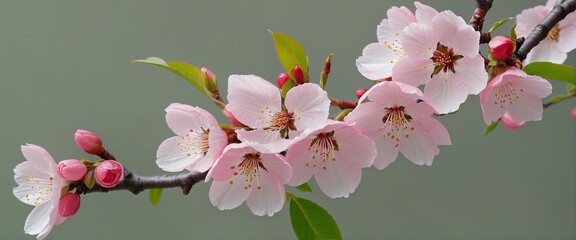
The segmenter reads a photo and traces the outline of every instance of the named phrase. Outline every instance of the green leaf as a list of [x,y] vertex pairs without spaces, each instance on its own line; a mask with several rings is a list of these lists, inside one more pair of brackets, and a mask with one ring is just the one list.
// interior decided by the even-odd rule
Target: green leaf
[[297,189],[304,192],[312,192],[312,190],[310,186],[309,187],[308,183],[304,183],[304,184],[297,186],[296,185],[296,189]]
[[517,39],[516,31],[515,31],[517,24],[517,22],[515,22],[515,23],[511,29],[509,34],[509,38],[512,39],[515,43]]
[[574,92],[576,92],[576,85],[568,83],[567,85],[566,83],[566,90],[568,94],[570,94]]
[[576,84],[576,69],[570,66],[562,64],[558,64],[549,62],[534,62],[525,66],[523,69],[527,74],[539,76],[544,78],[549,79],[557,80],[572,84]]
[[83,179],[84,184],[88,189],[92,189],[96,183],[96,180],[94,176],[94,171],[89,171],[85,176],[84,181]]
[[563,95],[555,95],[557,96],[553,96],[550,100],[551,103],[557,103],[565,99],[565,96]]
[[197,67],[187,63],[183,62],[167,62],[160,58],[156,57],[149,57],[142,60],[134,60],[133,63],[141,63],[148,64],[161,67],[175,73],[186,80],[192,84],[197,88],[204,94],[209,97],[211,97],[211,93],[207,89],[205,85],[206,79],[206,75]]
[[309,78],[308,67],[308,58],[306,53],[304,49],[301,44],[291,37],[285,34],[268,30],[273,36],[276,50],[278,58],[285,70],[290,76],[292,79],[296,79],[293,73],[292,68],[295,66],[299,66],[302,70],[304,74],[304,82],[308,82]]
[[492,122],[489,126],[486,127],[483,133],[484,137],[485,136],[487,135],[497,127],[499,122],[501,121],[499,120],[497,121]]
[[298,239],[343,239],[337,224],[327,211],[312,201],[305,199],[296,197],[288,192],[290,199],[290,216],[293,229]]
[[150,189],[149,194],[149,199],[153,206],[157,206],[159,202],[163,192],[163,190],[162,188],[159,188],[155,189]]
[[514,17],[510,17],[505,19],[504,19],[497,22],[493,24],[493,25],[488,32],[492,33],[495,30],[508,21],[514,19]]
[[285,83],[281,90],[281,93],[282,99],[285,99],[286,95],[289,90],[297,85],[295,81],[292,79],[289,80],[289,81]]

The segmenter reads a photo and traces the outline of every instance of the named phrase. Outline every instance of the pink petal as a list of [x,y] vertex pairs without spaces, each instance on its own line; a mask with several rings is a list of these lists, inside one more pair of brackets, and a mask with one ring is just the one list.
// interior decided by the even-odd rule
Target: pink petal
[[48,173],[48,174],[54,170],[55,171],[56,164],[54,160],[50,154],[46,150],[40,146],[32,144],[21,145],[21,151],[23,155],[28,162],[32,163],[31,166],[40,172]]
[[398,155],[399,149],[394,147],[395,143],[394,143],[388,138],[382,136],[380,132],[368,132],[367,135],[373,139],[374,139],[375,145],[377,149],[377,155],[374,161],[374,167],[380,170],[384,169],[386,167],[390,164],[395,161]]
[[354,128],[343,123],[336,123],[333,127],[325,129],[324,131],[331,131],[333,128],[335,132],[334,137],[338,144],[339,150],[334,153],[337,161],[352,162],[357,164],[361,167],[370,167],[373,163],[377,153],[375,145],[372,139],[357,132]]
[[[565,52],[569,52],[575,49],[576,49],[576,24],[568,26],[561,28],[561,30],[560,35],[557,43],[557,47],[560,51]],[[573,21],[575,21],[576,23],[576,14],[569,14],[575,16]]]
[[[278,153],[287,149],[290,144],[292,143],[292,139],[284,139],[280,137],[280,132],[278,131],[259,129],[247,131],[242,129],[236,130],[238,139],[244,143],[248,143],[257,147],[259,146],[258,151],[272,153]],[[297,136],[299,132],[297,131],[290,131],[288,135],[292,138]]]
[[287,93],[285,101],[285,106],[289,112],[294,113],[294,124],[298,130],[303,130],[307,128],[313,128],[323,126],[325,123],[329,113],[330,101],[326,92],[319,87],[318,85],[310,83],[306,83],[301,85],[300,85],[293,88]]
[[425,86],[424,93],[424,98],[435,108],[438,113],[443,114],[453,112],[459,109],[460,104],[464,102],[467,98],[469,91],[468,85],[466,83],[455,78],[450,78],[450,75],[440,73],[434,76],[430,82]]
[[429,130],[432,137],[436,145],[452,145],[451,140],[448,132],[444,125],[441,122],[434,118],[430,117],[422,119],[421,123],[425,123],[430,130]]
[[[521,91],[528,93],[534,94],[540,98],[544,98],[552,93],[552,86],[549,81],[537,76],[527,76],[527,77],[513,81],[514,86],[518,89],[522,89]],[[517,70],[520,71],[522,70]]]
[[214,165],[210,170],[208,174],[209,176],[214,178],[217,181],[225,181],[230,179],[234,177],[234,172],[238,171],[236,170],[237,166],[243,161],[245,154],[255,152],[252,148],[245,144],[229,144],[225,149],[221,157],[216,161]]
[[416,59],[430,59],[437,47],[438,39],[435,33],[433,27],[421,24],[414,23],[407,26],[402,32],[400,36],[400,40],[402,44],[404,50],[409,57]]
[[219,181],[214,180],[210,188],[209,194],[209,198],[212,204],[221,210],[226,210],[235,208],[242,204],[249,196],[253,188],[244,189],[244,180],[239,177],[236,177],[229,180]]
[[484,67],[484,58],[480,54],[476,54],[474,58],[465,57],[459,60],[455,70],[455,77],[462,81],[466,82],[469,89],[469,94],[478,94],[486,87],[488,79],[488,75]]
[[394,31],[388,19],[383,19],[379,25],[377,27],[377,38],[379,43],[385,43],[385,44],[394,42],[398,37],[394,32]]
[[468,57],[474,57],[478,54],[480,34],[471,27],[460,17],[449,11],[444,11],[437,14],[433,19],[434,30],[438,37],[440,43],[450,48],[453,48],[456,54],[462,55]]
[[[162,170],[170,172],[177,172],[181,171],[185,169],[190,165],[197,161],[203,157],[201,154],[194,154],[190,151],[184,151],[179,144],[182,137],[176,136],[167,139],[160,144],[157,151],[157,158],[156,163]],[[208,170],[206,168],[204,171]],[[190,154],[190,156],[187,155]]]
[[494,103],[496,100],[495,94],[495,90],[490,83],[488,87],[480,93],[480,101],[483,114],[483,118],[485,123],[489,125],[494,121],[496,121],[503,115],[506,110],[499,107],[498,103]]
[[537,96],[533,94],[519,94],[519,98],[518,101],[508,107],[507,112],[515,119],[520,122],[525,121],[541,121],[542,117],[543,108],[541,99]]
[[358,163],[347,161],[335,161],[337,162],[328,161],[325,168],[317,168],[315,172],[315,179],[322,191],[330,198],[348,197],[350,193],[353,193],[360,183],[362,174],[361,167]]
[[205,158],[211,159],[213,161],[219,157],[222,153],[224,149],[228,144],[228,139],[227,135],[220,127],[216,127],[211,129],[210,130],[208,138],[209,148],[205,156]]
[[261,162],[267,170],[267,172],[277,177],[277,180],[282,184],[287,183],[290,179],[292,175],[292,168],[283,156],[279,154],[261,154],[260,156]]
[[373,87],[375,89],[367,93],[370,100],[382,104],[383,107],[388,107],[403,106],[410,103],[415,102],[423,96],[420,90],[415,87],[401,82],[393,81],[387,81]]
[[516,130],[522,128],[525,123],[524,121],[519,121],[517,120],[511,115],[507,112],[505,112],[501,119],[502,124],[508,129],[511,130]]
[[382,43],[372,43],[366,46],[363,50],[362,55],[356,61],[356,65],[360,73],[365,77],[372,80],[378,80],[387,78],[391,76],[392,72],[392,68],[399,58],[394,51],[395,46]]
[[421,24],[431,24],[432,22],[433,17],[437,14],[438,14],[437,10],[429,6],[416,1],[414,3],[416,7],[415,15],[418,23]]
[[197,132],[201,132],[203,127],[206,130],[209,126],[213,126],[217,124],[213,116],[208,112],[201,108],[195,107],[188,105],[176,103],[172,103],[171,105],[166,108],[166,121],[168,125],[173,132],[178,135],[182,135],[188,133],[192,129]]
[[387,15],[391,26],[392,26],[394,34],[398,34],[407,26],[412,23],[416,22],[416,19],[413,13],[407,8],[403,6],[401,7],[393,7],[389,9],[388,8]]
[[[309,165],[309,162],[313,155],[313,152],[308,149],[312,141],[313,136],[306,135],[307,137],[297,139],[288,149],[286,154],[286,158],[289,163],[292,167],[293,171],[291,178],[288,184],[292,186],[296,186],[300,185],[309,181],[312,176],[314,172],[314,168]],[[305,165],[308,163],[308,166]]]
[[516,17],[517,26],[516,26],[515,30],[518,37],[527,37],[532,31],[544,18],[550,10],[551,8],[546,7],[542,6],[536,6],[536,7],[524,10],[519,14]]
[[368,102],[359,104],[356,108],[345,117],[345,122],[350,123],[356,123],[356,127],[362,131],[362,133],[369,131],[373,131],[378,129],[382,124],[382,118],[384,115],[384,110],[382,106],[378,103],[372,102]]
[[399,61],[393,69],[392,79],[396,82],[400,82],[417,87],[418,86],[424,84],[430,80],[434,67],[432,60],[428,58],[422,58],[418,59],[409,57],[404,57]]
[[526,58],[523,62],[525,65],[532,62],[551,62],[560,64],[564,62],[567,58],[567,54],[556,47],[556,43],[546,39],[541,42],[529,52]]
[[285,192],[284,187],[274,175],[266,171],[262,171],[259,180],[259,189],[255,187],[251,194],[246,201],[248,206],[253,213],[258,216],[262,216],[266,215],[271,216],[275,213],[281,210],[283,205],[285,201]]
[[281,110],[281,97],[278,88],[269,82],[257,76],[251,75],[230,75],[228,82],[228,102],[227,109],[242,123],[252,128],[260,128],[270,126],[269,122],[273,115]]
[[54,225],[51,221],[50,216],[54,208],[52,202],[46,202],[46,203],[36,206],[30,213],[27,218],[25,222],[24,230],[26,234],[35,235],[39,234],[43,230],[49,226]]
[[425,164],[430,166],[435,155],[438,154],[439,150],[429,132],[423,131],[426,127],[418,121],[413,121],[412,124],[415,130],[405,134],[410,136],[402,139],[402,143],[400,145],[400,152],[409,160],[417,165],[421,165]]

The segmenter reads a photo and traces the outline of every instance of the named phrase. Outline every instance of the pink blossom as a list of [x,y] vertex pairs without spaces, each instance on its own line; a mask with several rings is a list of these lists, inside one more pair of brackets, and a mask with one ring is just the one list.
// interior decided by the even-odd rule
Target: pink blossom
[[575,121],[576,119],[576,107],[572,109],[571,114],[572,117]]
[[13,189],[13,194],[21,201],[27,204],[35,206],[31,213],[27,217],[24,228],[25,234],[37,235],[37,239],[44,239],[50,232],[55,225],[59,225],[65,221],[67,217],[63,217],[58,214],[58,208],[60,200],[61,189],[69,183],[61,178],[57,172],[57,164],[49,153],[43,148],[36,145],[28,144],[21,146],[22,153],[26,159],[26,161],[17,165],[14,170],[15,175],[14,178],[18,186]]
[[124,176],[123,169],[122,165],[118,162],[114,160],[105,160],[100,162],[94,171],[94,175],[98,184],[105,188],[111,188],[115,187]]
[[492,37],[492,38],[488,44],[489,50],[491,54],[494,58],[495,59],[499,61],[504,61],[510,58],[514,52],[516,45],[515,47],[515,43],[513,40],[506,36],[494,36],[496,37]]
[[262,144],[273,152],[279,152],[285,150],[292,139],[297,136],[307,128],[316,128],[324,125],[328,117],[330,102],[326,92],[316,84],[306,83],[296,86],[288,91],[283,106],[279,89],[269,82],[257,76],[251,75],[230,75],[228,83],[228,104],[226,108],[243,124],[253,129],[249,131],[240,129],[236,131],[239,139],[243,142],[248,142]]
[[439,153],[438,145],[450,145],[451,143],[449,135],[445,127],[437,120],[430,116],[435,111],[427,102],[418,102],[423,96],[422,92],[417,88],[400,82],[386,81],[373,86],[360,101],[369,100],[360,104],[345,118],[345,122],[355,123],[364,135],[368,136],[374,140],[378,152],[373,165],[378,169],[383,169],[395,160],[399,151],[409,160],[418,165],[431,165],[434,157]]
[[82,179],[86,173],[87,172],[87,168],[81,161],[74,159],[69,159],[67,160],[59,161],[57,171],[60,177],[61,177],[66,180],[71,181],[77,181]]
[[478,94],[486,85],[488,75],[484,68],[484,58],[478,53],[479,49],[478,43],[480,35],[461,18],[450,11],[444,11],[433,16],[430,24],[411,23],[400,33],[400,38],[407,56],[399,60],[394,69],[392,76],[393,81],[398,81],[415,86],[426,84],[424,91],[424,99],[430,103],[439,113],[443,114],[453,112],[459,109],[460,104],[464,102],[469,94]]
[[69,193],[66,193],[60,197],[60,201],[58,206],[58,210],[59,216],[64,217],[69,217],[75,214],[76,214],[80,207],[80,196],[77,194],[72,193],[68,192]]
[[543,78],[536,76],[530,76],[521,70],[513,67],[494,77],[488,84],[486,88],[480,94],[480,103],[482,108],[484,120],[486,124],[490,124],[500,118],[507,112],[516,122],[535,121],[539,121],[542,117],[543,108],[541,99],[551,94],[552,88],[551,84]]
[[293,170],[282,155],[270,152],[263,149],[258,150],[252,145],[243,143],[228,145],[221,156],[210,170],[206,179],[213,178],[214,180],[210,189],[209,196],[210,200],[214,206],[221,210],[234,209],[246,201],[248,206],[255,215],[261,216],[266,215],[271,216],[282,208],[285,200],[285,193],[284,186],[289,180]]
[[507,129],[512,130],[517,130],[523,127],[523,126],[525,122],[523,121],[518,121],[512,116],[507,112],[505,112],[501,118],[502,123]]
[[418,2],[414,2],[417,9],[415,16],[407,7],[392,7],[387,12],[387,19],[383,19],[377,27],[377,36],[378,42],[369,44],[363,49],[362,54],[356,61],[357,68],[360,73],[367,78],[373,80],[380,80],[392,77],[392,73],[396,64],[405,54],[402,41],[399,37],[401,32],[409,25],[417,22],[425,24],[430,22],[433,16],[437,14],[437,10]]
[[164,140],[158,148],[156,164],[165,171],[172,172],[177,172],[186,169],[192,171],[206,172],[220,155],[227,144],[227,135],[219,126],[215,118],[206,110],[188,105],[176,103],[172,103],[166,110],[166,121],[170,129],[177,135]]
[[[567,16],[551,29],[546,38],[530,51],[523,63],[526,64],[533,62],[544,62],[563,63],[567,58],[567,53],[575,49],[576,47],[576,13],[570,13]],[[529,9],[524,10],[516,16],[517,24],[515,29],[518,37],[527,37],[532,31],[545,17],[552,9],[557,1],[554,0],[548,0],[545,6],[540,5]]]
[[348,197],[350,193],[354,192],[360,182],[362,173],[361,168],[369,167],[373,164],[376,153],[376,148],[373,141],[369,138],[359,133],[352,125],[342,122],[332,121],[325,126],[319,129],[307,131],[295,140],[293,144],[289,147],[286,156],[287,160],[293,168],[293,175],[288,185],[297,186],[309,181],[313,174],[317,183],[322,191],[328,196],[332,198],[343,197]]
[[104,152],[104,149],[102,145],[102,142],[99,136],[96,134],[87,130],[79,129],[75,132],[74,137],[74,138],[76,145],[87,153],[95,155],[98,155]]

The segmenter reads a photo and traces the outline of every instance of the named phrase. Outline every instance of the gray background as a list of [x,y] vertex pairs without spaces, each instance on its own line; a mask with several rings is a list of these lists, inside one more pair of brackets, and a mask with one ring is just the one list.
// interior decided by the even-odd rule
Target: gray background
[[[172,135],[164,120],[164,109],[172,102],[192,104],[208,109],[224,122],[216,108],[193,87],[170,72],[151,66],[131,64],[131,60],[154,56],[210,67],[218,77],[224,95],[227,76],[231,74],[256,74],[272,81],[282,69],[275,55],[272,38],[266,29],[287,33],[299,40],[308,51],[312,79],[316,80],[324,58],[334,51],[333,68],[327,89],[332,96],[354,101],[354,90],[371,84],[357,72],[354,62],[366,44],[376,41],[376,27],[391,5],[406,5],[413,9],[412,2],[388,1],[227,1],[199,2],[185,1],[4,1],[0,2],[0,177],[0,239],[34,239],[23,232],[24,219],[32,209],[12,196],[14,166],[23,161],[19,146],[28,142],[44,146],[57,159],[90,157],[76,148],[72,137],[75,129],[84,128],[99,133],[108,149],[133,171],[145,175],[162,174],[153,161],[159,142]],[[330,211],[339,224],[344,237],[350,239],[572,239],[576,236],[575,153],[574,121],[568,116],[575,102],[571,100],[546,110],[543,122],[529,123],[521,131],[511,132],[500,127],[487,137],[480,136],[484,126],[477,97],[472,95],[457,114],[440,118],[451,134],[453,145],[442,148],[432,167],[417,167],[401,157],[386,170],[366,169],[360,187],[347,199],[330,200],[313,184],[316,194],[296,193],[317,202]],[[201,183],[194,188],[189,196],[182,196],[177,189],[166,190],[159,206],[152,207],[145,194],[135,196],[127,192],[100,193],[83,196],[81,209],[75,216],[53,230],[48,239],[293,239],[287,206],[272,218],[253,216],[245,205],[231,211],[218,211],[208,200],[208,184]],[[512,16],[539,1],[497,1],[488,16],[486,30],[497,20]],[[440,10],[450,8],[467,21],[472,14],[473,0],[465,1],[422,1]],[[572,52],[567,63],[576,66],[576,56]],[[564,90],[563,84],[555,84],[557,93]]]

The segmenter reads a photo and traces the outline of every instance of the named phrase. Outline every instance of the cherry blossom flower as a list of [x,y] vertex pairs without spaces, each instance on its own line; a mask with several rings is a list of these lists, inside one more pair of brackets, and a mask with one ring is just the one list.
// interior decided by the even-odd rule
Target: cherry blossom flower
[[285,150],[291,141],[289,140],[294,138],[307,128],[316,128],[324,125],[328,117],[330,102],[326,92],[316,84],[306,83],[296,86],[288,91],[283,105],[281,99],[280,90],[269,82],[257,76],[251,75],[230,75],[228,82],[228,104],[225,108],[231,113],[243,124],[253,129],[249,131],[243,130],[237,130],[237,136],[243,142],[248,142],[262,144],[273,152],[279,152]]
[[489,82],[487,88],[480,93],[480,103],[482,108],[484,120],[486,124],[490,124],[500,118],[506,113],[517,123],[522,123],[526,121],[539,121],[542,117],[543,108],[541,99],[551,94],[552,88],[551,84],[543,78],[536,76],[529,76],[523,71],[513,67],[496,76]]
[[387,18],[382,20],[377,27],[377,36],[378,42],[367,45],[363,50],[362,55],[355,61],[359,72],[368,79],[375,80],[380,80],[392,77],[394,67],[401,57],[406,56],[399,37],[401,32],[410,24],[418,22],[423,23],[430,22],[431,18],[438,12],[435,9],[415,1],[416,11],[415,16],[407,7],[392,7],[387,12]]
[[204,172],[209,169],[220,155],[227,144],[227,135],[219,126],[216,120],[210,113],[203,109],[183,104],[173,103],[166,109],[166,121],[171,130],[177,135],[167,139],[161,143],[157,151],[157,158],[156,162],[159,167],[165,171],[172,172],[176,172],[184,170]]
[[50,154],[43,148],[39,146],[31,144],[21,146],[22,153],[26,159],[26,161],[17,165],[14,170],[15,175],[14,178],[18,186],[13,189],[13,194],[21,201],[27,204],[35,206],[31,213],[27,217],[24,228],[26,234],[37,235],[37,239],[44,239],[50,232],[54,225],[59,225],[65,221],[67,217],[59,216],[58,211],[61,194],[61,189],[69,183],[60,177],[56,170],[58,166]]
[[285,191],[284,186],[290,179],[292,173],[292,169],[283,156],[276,153],[271,153],[264,149],[255,149],[259,146],[243,143],[238,144],[231,144],[226,147],[222,155],[216,162],[208,174],[207,179],[213,178],[214,179],[209,192],[209,197],[212,204],[221,210],[233,209],[239,206],[242,202],[246,201],[248,206],[255,215],[261,216],[266,215],[271,216],[282,208],[285,201]]
[[[563,63],[567,58],[567,53],[575,49],[576,49],[576,13],[570,13],[567,16],[551,29],[546,38],[542,41],[528,53],[526,59],[522,62],[526,64],[533,62],[544,62]],[[533,8],[523,10],[521,13],[516,16],[517,24],[515,30],[518,37],[527,37],[538,24],[549,14],[556,2],[555,0],[548,0],[545,6],[540,5]]]
[[361,169],[372,166],[376,153],[376,148],[373,141],[369,138],[361,134],[351,125],[347,123],[334,121],[330,121],[326,126],[316,130],[308,130],[294,141],[294,142],[288,149],[286,156],[287,160],[293,168],[293,175],[288,185],[297,186],[307,182],[314,175],[317,183],[322,191],[328,196],[332,198],[343,197],[348,197],[350,193],[354,192],[360,182],[362,173]]
[[464,102],[469,94],[478,94],[486,85],[488,75],[484,68],[484,58],[478,53],[479,49],[478,43],[480,35],[461,18],[450,11],[444,11],[433,16],[430,24],[413,23],[406,27],[400,35],[400,38],[407,56],[398,61],[392,75],[392,80],[403,82],[415,86],[426,84],[424,91],[424,99],[430,103],[441,114],[453,112],[459,109],[460,104]]
[[368,136],[374,140],[378,152],[373,165],[378,169],[383,169],[395,160],[399,151],[409,160],[418,165],[431,165],[434,157],[439,153],[438,145],[450,145],[451,141],[446,128],[437,120],[430,116],[435,111],[428,103],[419,101],[423,96],[422,92],[417,88],[397,81],[386,81],[373,86],[360,101],[369,100],[360,104],[345,118],[345,122],[355,123],[364,135]]

